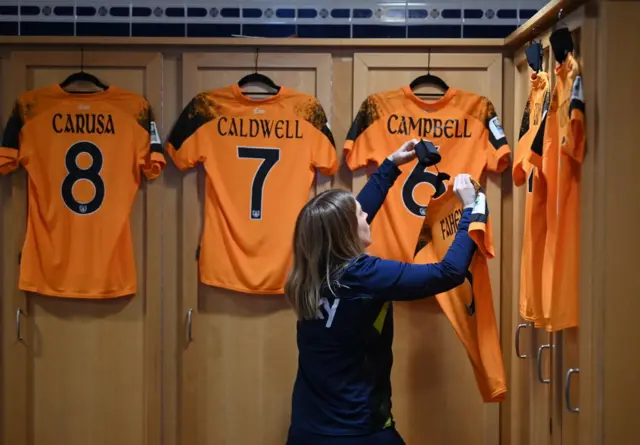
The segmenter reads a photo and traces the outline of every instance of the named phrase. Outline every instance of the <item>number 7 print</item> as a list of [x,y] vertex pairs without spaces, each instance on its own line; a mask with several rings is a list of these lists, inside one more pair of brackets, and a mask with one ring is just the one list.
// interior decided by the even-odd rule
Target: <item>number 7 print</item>
[[254,175],[251,186],[250,215],[250,220],[262,220],[264,185],[267,177],[272,168],[275,166],[280,159],[280,148],[254,147],[237,146],[239,159],[260,159],[264,160],[260,164]]

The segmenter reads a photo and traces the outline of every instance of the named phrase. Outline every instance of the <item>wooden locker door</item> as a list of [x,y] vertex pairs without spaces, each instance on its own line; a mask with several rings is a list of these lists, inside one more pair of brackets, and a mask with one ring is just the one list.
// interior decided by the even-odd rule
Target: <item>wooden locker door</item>
[[[4,418],[5,425],[3,443],[15,445],[83,444],[158,444],[160,440],[160,407],[161,237],[160,225],[162,184],[156,181],[141,186],[132,209],[131,222],[134,243],[139,292],[132,297],[101,301],[57,298],[25,293],[18,290],[18,256],[25,236],[27,194],[26,173],[19,169],[3,181],[11,181],[10,196],[4,193],[3,217],[3,327],[5,375]],[[159,53],[113,52],[88,52],[84,53],[84,67],[105,82],[146,95],[155,110],[161,110],[162,60]],[[9,81],[3,84],[3,91],[12,91],[13,97],[3,100],[3,116],[8,116],[16,96],[21,92],[61,81],[80,66],[80,51],[12,52],[9,64]],[[19,308],[22,313],[21,328],[17,339],[16,312]]]
[[[557,333],[558,339],[556,343],[561,344],[561,348],[556,353],[558,364],[555,368],[558,382],[554,389],[554,404],[557,408],[557,417],[561,425],[560,438],[553,443],[564,445],[580,445],[580,422],[579,410],[580,400],[580,339],[581,331],[585,328],[581,317],[580,326]],[[585,94],[585,123],[593,122],[592,117],[595,113],[595,79],[589,79],[589,75],[594,76],[594,70],[585,71],[585,64],[595,66],[595,26],[592,22],[584,30],[584,25],[589,19],[582,8],[572,15],[572,20],[575,24],[571,27],[574,46],[574,54],[580,65],[583,76],[583,82]],[[584,222],[581,226],[581,247],[584,252],[589,252],[593,243],[593,235],[591,231],[593,216],[591,204],[594,196],[592,180],[593,175],[581,175],[581,218]],[[592,141],[588,138],[582,167],[582,171],[589,171],[594,161],[593,151],[589,148]],[[581,284],[581,306],[585,291],[584,284]],[[585,269],[581,266],[581,275]],[[584,55],[582,49],[587,49]],[[583,42],[589,42],[586,46]]]
[[[512,409],[513,415],[518,417],[521,427],[517,434],[521,441],[515,443],[529,443],[533,445],[550,445],[551,441],[551,336],[542,328],[537,328],[520,317],[519,304],[521,262],[526,196],[526,184],[520,187],[513,187],[513,213],[514,235],[512,247],[513,251],[513,313],[514,327],[521,325],[518,348],[513,355],[511,378],[512,385],[520,385],[513,390],[523,392],[517,406]],[[519,51],[514,58],[515,72],[515,100],[514,139],[511,147],[516,148],[525,107],[531,87],[530,79],[533,72],[528,64],[524,51]],[[543,71],[550,72],[549,50],[548,46],[544,51]],[[512,335],[515,348],[516,331]],[[516,356],[519,351],[520,357]]]
[[[179,384],[176,395],[178,431],[168,433],[178,435],[176,441],[183,445],[227,445],[246,444],[281,445],[285,442],[290,419],[291,396],[297,365],[296,330],[295,316],[282,295],[249,295],[199,284],[196,254],[203,223],[204,171],[199,169],[185,174],[175,172],[177,179],[168,191],[178,202],[174,216],[168,223],[181,228],[175,265],[167,264],[179,273],[175,289],[179,296],[175,303],[175,311],[168,309],[167,315],[173,318],[164,325],[178,327],[175,349],[178,362],[170,372],[176,372]],[[316,96],[328,115],[331,110],[331,57],[327,54],[261,54],[258,60],[258,69],[279,84]],[[182,99],[172,116],[173,123],[180,112],[197,93],[235,83],[256,66],[255,53],[211,53],[207,54],[184,54],[182,62]],[[318,188],[326,188],[330,185],[326,180],[319,182]]]
[[[514,329],[510,334],[510,341],[513,346],[512,351],[505,351],[505,357],[511,357],[510,363],[505,363],[505,366],[510,366],[510,407],[509,420],[511,424],[511,435],[508,443],[526,445],[532,443],[529,437],[531,433],[532,398],[530,393],[531,381],[531,362],[535,360],[535,354],[533,325],[520,317],[519,304],[521,261],[524,226],[526,191],[526,186],[517,187],[511,184],[512,190],[513,221],[512,266],[511,272],[512,278],[511,325]],[[512,65],[514,73],[513,87],[514,91],[514,103],[512,123],[512,129],[509,140],[515,153],[525,108],[530,90],[530,75],[531,71],[524,56],[514,58]]]
[[[415,302],[396,304],[395,309],[394,366],[392,373],[394,414],[400,432],[409,444],[435,445],[452,443],[472,445],[479,444],[493,445],[499,442],[499,404],[483,404],[467,353],[434,298]],[[430,62],[431,72],[441,77],[451,86],[487,96],[493,103],[500,117],[502,106],[502,54],[484,54],[425,53],[419,54],[356,54],[354,58],[354,87],[353,116],[369,94],[409,84],[414,78],[425,73]],[[501,177],[489,174],[486,188],[489,207],[492,213],[496,256],[489,264],[496,317],[500,321],[501,278],[500,237],[494,234],[501,234]],[[353,190],[356,194],[366,182],[366,173],[361,171],[354,174]]]

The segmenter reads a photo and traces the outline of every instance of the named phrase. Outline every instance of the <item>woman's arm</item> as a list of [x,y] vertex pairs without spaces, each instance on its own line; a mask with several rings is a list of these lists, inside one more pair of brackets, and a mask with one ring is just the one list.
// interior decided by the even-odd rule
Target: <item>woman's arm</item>
[[383,162],[371,176],[356,198],[359,202],[363,211],[368,214],[367,221],[370,224],[382,205],[386,197],[389,190],[393,185],[396,179],[401,173],[400,169],[391,161],[387,158]]
[[377,170],[372,174],[367,183],[360,192],[356,198],[362,207],[362,210],[368,214],[367,221],[370,224],[382,205],[390,188],[401,173],[399,166],[416,159],[415,146],[419,141],[417,138],[406,142],[381,163]]
[[455,238],[442,261],[438,263],[428,264],[412,264],[389,260],[385,260],[375,257],[365,256],[349,267],[346,285],[363,287],[366,292],[377,298],[385,300],[414,300],[445,292],[463,283],[477,245],[469,238],[468,231],[472,209],[468,208],[463,211]]

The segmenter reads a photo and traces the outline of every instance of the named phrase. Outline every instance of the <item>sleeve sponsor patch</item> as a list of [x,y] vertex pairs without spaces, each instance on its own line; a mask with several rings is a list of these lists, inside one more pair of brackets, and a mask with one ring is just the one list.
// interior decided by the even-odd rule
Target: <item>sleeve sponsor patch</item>
[[150,121],[150,132],[151,144],[161,144],[161,139],[158,132],[156,124],[154,121]]
[[571,94],[571,100],[577,100],[581,102],[584,102],[584,97],[581,76],[577,76],[574,82]]
[[489,120],[489,128],[493,136],[496,140],[499,140],[505,138],[505,134],[498,116],[495,116]]

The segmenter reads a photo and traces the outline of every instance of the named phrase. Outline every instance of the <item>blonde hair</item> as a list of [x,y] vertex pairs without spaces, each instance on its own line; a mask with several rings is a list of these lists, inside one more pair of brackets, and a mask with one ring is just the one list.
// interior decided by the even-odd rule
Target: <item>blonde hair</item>
[[285,297],[294,309],[299,319],[315,319],[322,295],[322,289],[326,285],[333,294],[332,281],[338,279],[341,272],[350,260],[362,254],[364,249],[358,235],[357,203],[352,194],[341,190],[328,190],[311,199],[303,208],[299,214],[296,222],[293,240],[293,266],[285,286]]

